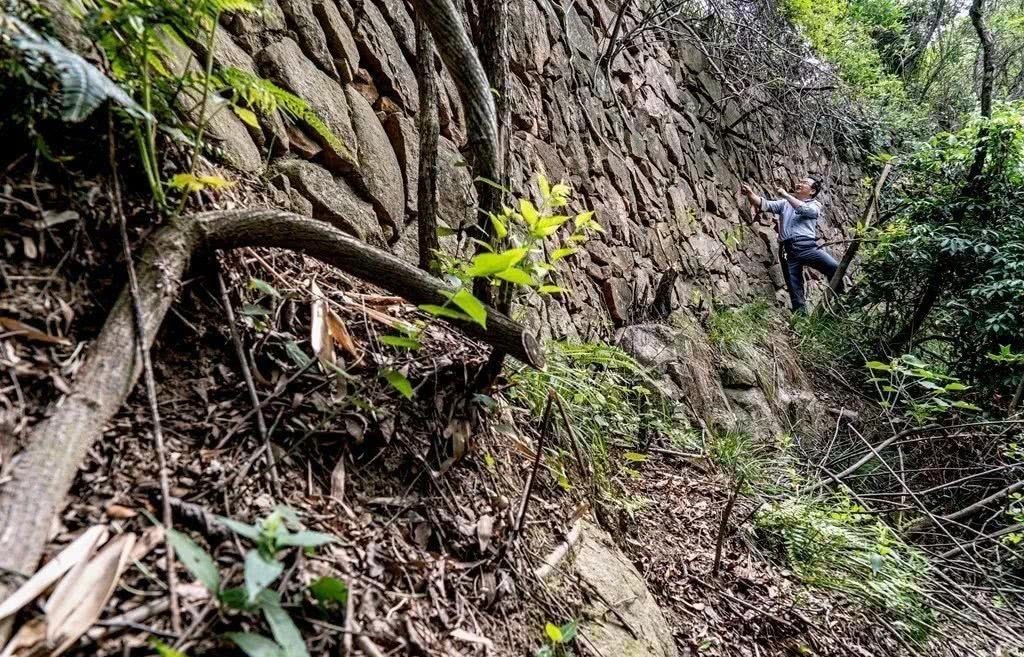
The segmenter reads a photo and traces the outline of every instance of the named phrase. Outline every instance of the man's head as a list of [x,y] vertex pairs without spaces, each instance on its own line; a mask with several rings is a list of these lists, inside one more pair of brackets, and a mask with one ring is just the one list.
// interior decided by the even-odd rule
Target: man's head
[[801,198],[806,199],[815,198],[819,193],[821,186],[821,180],[813,176],[807,176],[798,180],[795,189],[795,195]]

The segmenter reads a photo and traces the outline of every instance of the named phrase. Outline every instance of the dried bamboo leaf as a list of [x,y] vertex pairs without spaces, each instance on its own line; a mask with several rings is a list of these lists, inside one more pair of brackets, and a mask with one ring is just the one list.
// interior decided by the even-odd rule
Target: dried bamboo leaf
[[88,529],[66,547],[55,557],[36,573],[0,605],[0,620],[15,613],[40,595],[70,569],[77,564],[82,563],[91,555],[97,545],[105,541],[107,537],[107,526],[97,525]]
[[56,590],[46,613],[48,646],[57,646],[51,653],[51,657],[56,657],[72,646],[100,617],[102,611],[114,590],[136,542],[135,534],[127,533],[110,540],[82,571],[72,571],[77,577],[64,589],[62,598],[56,599]]
[[311,306],[310,341],[315,353],[322,363],[333,365],[336,361],[333,344],[327,321],[328,305],[318,285],[313,281],[311,285],[311,294],[313,298]]
[[355,359],[360,359],[360,352],[350,334],[344,321],[333,310],[327,309],[326,319],[329,332],[335,343]]
[[0,329],[13,333],[30,341],[60,345],[70,345],[71,343],[69,339],[62,337],[49,335],[49,334],[35,329],[15,319],[4,316],[0,316]]

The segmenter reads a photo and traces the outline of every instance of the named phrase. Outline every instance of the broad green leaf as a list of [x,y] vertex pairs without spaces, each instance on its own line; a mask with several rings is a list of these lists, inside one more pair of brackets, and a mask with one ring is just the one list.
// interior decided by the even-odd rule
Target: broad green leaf
[[873,370],[888,371],[892,371],[892,367],[888,364],[877,361],[869,361],[865,363],[866,367]]
[[262,306],[253,304],[245,304],[239,311],[240,314],[250,317],[266,317],[270,315],[270,311]]
[[226,634],[225,637],[231,641],[241,649],[244,653],[250,657],[285,657],[283,648],[267,637],[247,632],[235,632]]
[[260,127],[257,115],[249,109],[236,105],[232,105],[231,109],[243,122],[251,127],[256,128]]
[[555,285],[543,285],[538,288],[538,292],[545,294],[555,294],[567,291],[565,289],[559,286]]
[[569,220],[569,216],[557,215],[546,217],[539,220],[537,224],[537,228],[547,229],[550,228],[557,228],[562,226]]
[[472,321],[468,315],[455,309],[444,306],[441,306],[433,304],[424,304],[419,306],[419,309],[436,316],[459,320]]
[[248,551],[245,558],[244,573],[245,589],[250,603],[254,602],[259,594],[267,588],[283,571],[284,567],[283,563],[275,559],[268,559],[258,550],[254,549]]
[[410,401],[413,397],[413,390],[411,384],[405,376],[399,372],[393,369],[387,369],[382,372],[382,376],[386,379],[389,384]]
[[451,236],[457,234],[456,230],[448,226],[442,222],[438,222],[436,233],[439,237],[446,237]]
[[261,605],[264,616],[271,629],[272,635],[283,650],[284,657],[308,657],[308,650],[300,632],[288,612],[281,606],[278,594],[271,590],[267,590],[261,598]]
[[529,200],[521,199],[520,202],[520,213],[528,227],[532,230],[539,218],[539,215],[534,205]]
[[198,177],[198,180],[204,187],[217,190],[232,187],[236,183],[218,175],[207,175]]
[[229,518],[217,515],[217,519],[229,529],[239,535],[255,542],[259,541],[261,537],[261,532],[258,526],[249,524]]
[[282,295],[272,285],[265,281],[251,276],[248,283],[248,288],[256,290],[275,297],[279,297]]
[[562,643],[563,637],[561,630],[559,627],[548,621],[545,626],[545,633],[552,642],[557,643]]
[[550,184],[548,180],[542,173],[537,173],[537,179],[538,187],[541,193],[542,199],[547,200],[551,195],[551,189]]
[[306,548],[319,547],[333,542],[337,542],[337,538],[329,534],[312,531],[301,531],[296,533],[286,534],[278,538],[278,546],[294,546]]
[[977,411],[983,411],[980,407],[970,403],[958,400],[959,401],[954,401],[952,405],[957,408],[968,410]]
[[560,628],[564,643],[570,643],[575,637],[577,632],[578,624],[575,620],[564,624]]
[[592,227],[593,221],[594,211],[586,211],[576,215],[574,223],[577,228]]
[[309,587],[310,592],[319,603],[323,605],[334,603],[341,605],[346,604],[348,599],[348,588],[346,584],[337,578],[326,576],[318,579],[312,583]]
[[299,346],[294,340],[290,340],[285,343],[285,349],[290,358],[300,367],[308,367],[312,361]]
[[496,273],[495,277],[521,286],[530,287],[536,285],[536,281],[526,272],[521,269],[513,267],[504,271]]
[[173,529],[167,528],[166,533],[167,541],[171,544],[178,557],[191,574],[211,592],[209,593],[216,595],[220,584],[220,573],[212,556],[186,535]]
[[961,391],[969,389],[969,386],[957,382],[953,382],[948,384],[944,386],[945,390],[950,391]]
[[487,185],[493,188],[506,193],[510,193],[512,191],[492,180],[485,177],[479,176],[474,179],[474,183],[479,182]]
[[384,344],[397,347],[409,349],[418,349],[421,347],[421,343],[417,340],[409,337],[392,335],[387,335],[379,338],[379,341]]
[[500,217],[492,213],[489,217],[496,236],[499,239],[503,239],[507,236],[508,232],[506,225]]
[[904,363],[913,367],[926,368],[928,365],[912,354],[905,354],[901,359]]
[[474,257],[471,265],[466,272],[466,276],[475,277],[489,276],[505,270],[516,265],[528,253],[526,248],[517,248],[498,253],[482,253]]
[[573,255],[578,252],[578,249],[571,247],[562,247],[552,252],[549,258],[551,262],[555,262],[563,258]]
[[450,292],[445,294],[475,322],[486,328],[486,323],[487,309],[480,301],[467,290],[463,288],[454,294],[449,296]]
[[200,181],[198,177],[190,173],[178,173],[171,177],[167,183],[169,187],[189,193],[202,190],[204,186]]
[[232,587],[223,591],[219,597],[221,603],[230,608],[241,610],[250,610],[251,606],[247,598],[246,590],[242,587]]

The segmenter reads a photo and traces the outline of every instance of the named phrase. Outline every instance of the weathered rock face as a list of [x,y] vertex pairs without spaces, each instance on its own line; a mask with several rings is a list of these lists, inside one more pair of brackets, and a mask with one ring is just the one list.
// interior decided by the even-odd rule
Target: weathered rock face
[[[610,536],[595,525],[587,524],[583,529],[572,566],[580,578],[599,594],[583,615],[589,619],[582,624],[581,633],[584,639],[596,649],[597,654],[621,657],[674,657],[678,654],[671,631],[663,613],[640,574],[616,545]],[[628,627],[617,620],[616,616],[624,620]]]
[[[858,186],[858,172],[798,133],[770,108],[758,113],[757,122],[743,121],[723,130],[740,115],[698,49],[668,34],[624,50],[613,62],[610,77],[594,73],[614,17],[616,4],[598,0],[572,4],[562,18],[541,0],[511,0],[511,187],[518,195],[528,194],[536,171],[573,186],[575,207],[593,209],[608,232],[589,243],[559,275],[559,284],[569,291],[558,301],[536,305],[532,322],[555,336],[608,337],[608,327],[632,324],[651,301],[661,272],[673,267],[681,273],[675,283],[675,307],[700,298],[729,303],[753,296],[784,297],[771,217],[752,216],[736,192],[744,180],[768,192],[808,172],[825,175],[823,237],[833,239],[850,220]],[[415,120],[418,105],[411,4],[405,0],[269,0],[262,18],[240,17],[228,22],[229,38],[218,44],[219,59],[242,68],[252,68],[309,101],[347,148],[338,152],[305,125],[284,125],[279,118],[261,121],[263,134],[250,134],[242,125],[220,126],[226,154],[241,168],[260,167],[266,158],[254,157],[254,144],[308,161],[289,191],[292,207],[312,207],[314,215],[332,220],[371,241],[383,238],[403,257],[415,257],[416,169],[418,150]],[[439,81],[442,144],[438,176],[443,221],[453,227],[474,219],[472,177],[457,150],[465,136],[464,115],[449,75],[442,71]],[[308,182],[333,179],[342,192]],[[372,208],[378,226],[366,225],[365,206]]]
[[617,334],[617,345],[649,369],[660,392],[666,396],[684,403],[692,413],[713,432],[738,428],[765,443],[772,444],[785,432],[791,430],[803,432],[823,419],[810,385],[796,364],[796,356],[782,338],[770,345],[759,345],[741,357],[712,348],[704,331],[685,316],[677,314],[674,327],[664,324],[636,324],[621,329]]

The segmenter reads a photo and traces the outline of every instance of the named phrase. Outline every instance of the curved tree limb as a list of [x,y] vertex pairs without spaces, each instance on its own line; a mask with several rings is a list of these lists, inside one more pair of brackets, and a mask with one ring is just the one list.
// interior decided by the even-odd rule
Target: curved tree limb
[[[49,416],[32,429],[27,447],[17,456],[11,479],[0,488],[0,601],[36,568],[49,535],[53,516],[59,511],[88,450],[127,398],[142,371],[137,351],[125,348],[135,340],[131,293],[126,287],[120,294],[75,381],[69,394],[51,408]],[[386,252],[366,244],[325,223],[283,211],[266,209],[206,213],[180,218],[153,234],[140,255],[137,269],[138,301],[146,343],[141,348],[150,348],[164,318],[179,290],[191,259],[197,251],[252,246],[285,248],[298,251],[402,296],[415,303],[444,303],[447,284]],[[489,310],[486,329],[475,324],[459,323],[459,328],[535,367],[544,367],[543,353],[537,341],[519,325],[495,310]]]

